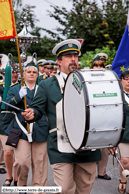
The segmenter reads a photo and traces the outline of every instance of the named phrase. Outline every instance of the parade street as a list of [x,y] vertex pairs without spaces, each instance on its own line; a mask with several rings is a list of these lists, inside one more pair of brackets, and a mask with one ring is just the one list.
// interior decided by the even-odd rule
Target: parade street
[[[113,164],[113,158],[110,154],[107,167],[107,174],[113,179],[109,180],[106,180],[98,179],[96,174],[96,177],[93,188],[92,189],[91,194],[117,194],[117,189],[119,182],[120,176],[118,171],[118,167],[116,159],[114,157],[114,167]],[[48,186],[54,186],[53,177],[52,171],[50,166],[49,164],[48,175]],[[1,187],[3,183],[6,178],[6,175],[8,174],[0,174],[0,185]],[[31,184],[31,172],[30,170],[28,181],[28,186],[32,185]],[[127,185],[127,191],[129,188],[129,182]],[[13,187],[13,182],[12,185]],[[15,192],[14,194],[16,194]]]

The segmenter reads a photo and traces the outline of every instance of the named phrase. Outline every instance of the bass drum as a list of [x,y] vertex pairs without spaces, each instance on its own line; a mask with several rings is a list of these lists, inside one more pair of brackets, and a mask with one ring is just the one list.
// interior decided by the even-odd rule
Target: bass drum
[[108,147],[110,148],[116,146],[119,142],[122,137],[125,120],[125,111],[124,98],[122,86],[116,74],[112,70],[100,69],[98,70],[86,70],[83,72],[75,71],[69,74],[67,78],[66,83],[64,90],[63,107],[63,113],[65,129],[70,143],[75,150],[96,149]]

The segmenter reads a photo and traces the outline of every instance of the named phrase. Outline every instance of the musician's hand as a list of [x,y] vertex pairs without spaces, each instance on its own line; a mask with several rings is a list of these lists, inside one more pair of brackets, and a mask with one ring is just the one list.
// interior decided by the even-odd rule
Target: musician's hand
[[108,149],[113,156],[115,151],[116,151],[116,147],[113,148],[109,149],[111,148]]
[[27,88],[28,87],[24,86],[20,89],[19,93],[21,100],[25,95],[26,97],[27,92]]
[[54,76],[54,73],[50,73],[49,78],[50,76],[50,78]]
[[29,120],[33,120],[34,118],[34,110],[30,108],[29,108],[25,110],[26,111],[21,113],[24,117],[25,119],[29,121]]

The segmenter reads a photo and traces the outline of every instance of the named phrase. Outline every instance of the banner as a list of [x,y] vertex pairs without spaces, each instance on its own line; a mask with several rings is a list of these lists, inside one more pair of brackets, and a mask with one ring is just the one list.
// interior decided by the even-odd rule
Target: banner
[[122,38],[116,54],[111,68],[112,68],[112,70],[116,72],[120,78],[122,72],[123,72],[125,68],[129,66],[129,38],[128,29],[128,25],[127,23],[125,30],[125,31]]
[[0,0],[0,40],[3,39],[7,39],[14,38],[15,36],[15,31],[13,17],[11,5],[11,0]]

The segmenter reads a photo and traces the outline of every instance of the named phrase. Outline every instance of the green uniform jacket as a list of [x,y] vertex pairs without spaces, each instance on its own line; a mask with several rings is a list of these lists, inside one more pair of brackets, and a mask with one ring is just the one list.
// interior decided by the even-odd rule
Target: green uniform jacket
[[42,79],[43,81],[43,75],[40,75],[38,76],[39,84]]
[[43,75],[39,75],[38,79],[39,77],[39,84],[40,82],[40,81],[44,80],[50,77],[47,77],[44,73]]
[[[14,117],[14,115],[13,114],[9,114],[1,113],[1,111],[4,111],[2,110],[1,110],[1,106],[0,106],[0,134],[3,135],[7,135],[5,132],[5,130]],[[1,83],[0,84],[0,96],[3,97],[4,87],[3,88],[4,82],[3,82]]]
[[124,133],[122,138],[121,143],[129,143],[129,107],[126,101],[125,100],[126,104],[126,120]]
[[[45,113],[43,112],[41,119],[36,122],[33,123],[33,128],[32,137],[33,141],[40,142],[45,142],[47,141],[48,133],[48,122],[47,122]],[[7,95],[6,100],[8,103],[18,107],[22,109],[24,109],[24,98],[21,99],[19,95],[19,92],[21,88],[21,84],[19,85],[17,85],[10,88]],[[27,128],[27,126],[26,122],[24,118],[21,114],[21,112],[14,109],[8,106],[7,109],[7,110],[11,111],[14,110],[17,114],[19,120],[24,127]],[[30,105],[34,97],[35,88],[34,90],[29,90],[29,88],[27,88],[27,93],[26,97],[27,105]],[[19,130],[21,130],[19,126],[16,121],[15,119],[13,127]],[[8,134],[9,134],[10,129],[13,121],[12,121],[7,128],[5,132]],[[21,139],[27,140],[27,136],[22,131]]]
[[[41,81],[35,97],[30,107],[34,109],[34,113],[35,117],[34,120],[38,120],[42,115],[45,110],[46,113],[48,118],[49,126],[49,130],[56,128],[56,105],[63,97],[63,96],[60,91],[60,89],[55,77],[54,77]],[[100,154],[100,150],[92,151],[94,152],[89,151],[85,151],[85,155],[84,152],[81,156],[81,154],[67,153],[62,153],[58,151],[57,146],[57,133],[56,131],[49,134],[47,143],[48,153],[50,161],[51,164],[58,163],[82,163],[86,162],[99,161],[101,158]]]

